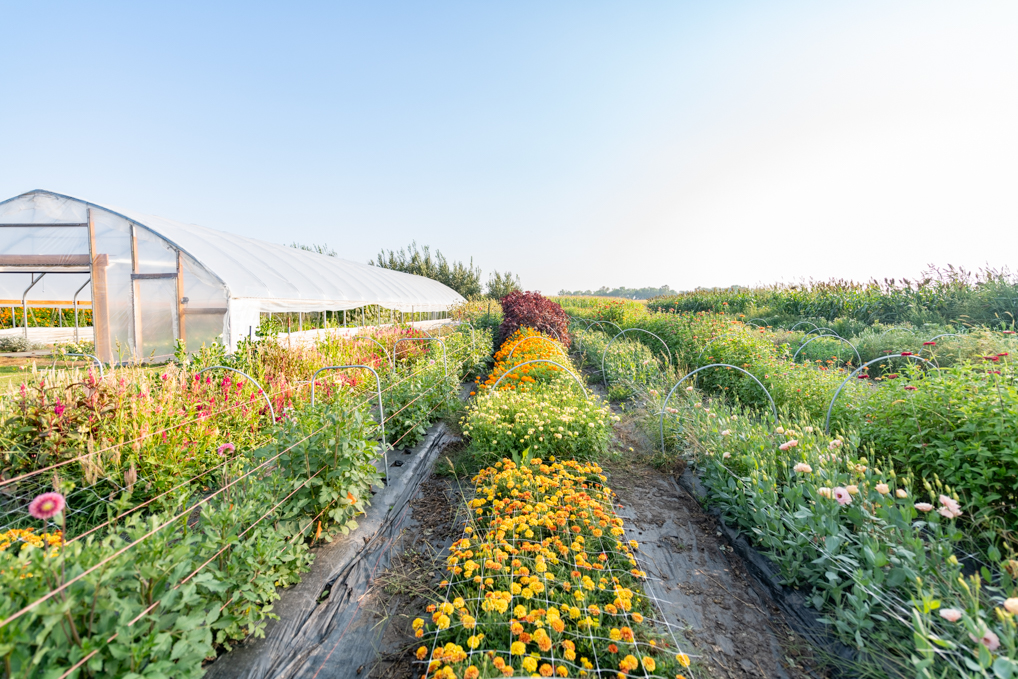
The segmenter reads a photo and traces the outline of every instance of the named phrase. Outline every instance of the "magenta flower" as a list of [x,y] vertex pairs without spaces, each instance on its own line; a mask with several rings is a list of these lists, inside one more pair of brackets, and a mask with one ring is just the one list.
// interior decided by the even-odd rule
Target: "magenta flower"
[[912,356],[913,354],[912,352],[904,351],[902,353],[901,351],[901,356]]
[[833,489],[834,499],[841,505],[851,504],[852,500],[851,495],[847,488],[843,487],[837,487]]
[[55,415],[59,417],[63,414],[65,410],[65,406],[58,399],[54,408]]
[[60,513],[64,508],[66,503],[64,497],[60,493],[54,492],[48,492],[38,496],[29,504],[29,512],[32,517],[42,520],[47,520]]
[[928,341],[923,343],[923,346],[935,346],[937,342],[933,341]]
[[918,388],[912,385],[907,385],[904,388],[905,390],[914,391]]
[[225,443],[219,447],[217,451],[219,455],[224,455],[227,451],[231,453],[235,452],[235,446],[231,443]]

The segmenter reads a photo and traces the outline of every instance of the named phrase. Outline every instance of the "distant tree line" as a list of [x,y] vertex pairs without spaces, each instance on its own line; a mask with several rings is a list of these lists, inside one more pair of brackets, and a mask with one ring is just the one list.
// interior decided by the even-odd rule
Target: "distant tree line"
[[631,299],[649,299],[660,296],[671,295],[677,294],[677,291],[671,289],[667,284],[659,288],[648,287],[642,288],[630,288],[622,287],[610,289],[606,286],[594,291],[589,290],[581,291],[574,291],[560,290],[558,294],[562,296],[592,296],[615,297]]
[[[429,246],[420,247],[413,241],[407,248],[396,251],[383,249],[374,261],[368,261],[371,265],[421,276],[436,280],[453,289],[467,299],[489,298],[500,299],[512,292],[521,289],[519,277],[508,271],[504,272],[494,271],[490,274],[486,285],[482,285],[482,270],[474,265],[472,258],[468,264],[458,261],[450,262],[437,248],[433,254]],[[326,244],[316,244],[308,245],[292,243],[295,248],[335,257],[339,254]]]

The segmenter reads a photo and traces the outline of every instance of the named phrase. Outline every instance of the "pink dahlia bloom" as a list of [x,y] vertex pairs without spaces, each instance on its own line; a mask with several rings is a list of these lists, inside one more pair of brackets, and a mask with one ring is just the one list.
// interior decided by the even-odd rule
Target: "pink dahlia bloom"
[[65,508],[65,499],[60,493],[54,492],[49,492],[40,495],[33,499],[29,506],[29,511],[30,515],[37,519],[46,520],[60,513]]

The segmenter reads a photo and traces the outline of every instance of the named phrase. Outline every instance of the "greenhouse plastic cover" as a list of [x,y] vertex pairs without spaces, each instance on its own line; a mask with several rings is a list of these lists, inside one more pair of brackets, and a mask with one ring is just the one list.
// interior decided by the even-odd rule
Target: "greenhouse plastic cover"
[[32,191],[0,204],[0,223],[30,223],[85,222],[87,208],[97,208],[122,217],[156,234],[188,254],[225,285],[232,312],[268,312],[338,310],[374,305],[405,312],[446,310],[465,299],[456,292],[435,280],[232,234],[192,224],[186,224],[121,208],[101,206],[47,191]]

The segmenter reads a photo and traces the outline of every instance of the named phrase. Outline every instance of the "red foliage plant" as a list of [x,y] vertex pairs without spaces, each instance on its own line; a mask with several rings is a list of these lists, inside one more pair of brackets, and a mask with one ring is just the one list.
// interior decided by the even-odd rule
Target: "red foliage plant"
[[536,292],[513,291],[500,300],[503,310],[503,321],[498,330],[498,345],[522,327],[530,327],[557,339],[566,347],[570,345],[571,339],[568,333],[569,316],[562,307]]

